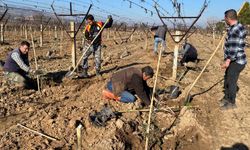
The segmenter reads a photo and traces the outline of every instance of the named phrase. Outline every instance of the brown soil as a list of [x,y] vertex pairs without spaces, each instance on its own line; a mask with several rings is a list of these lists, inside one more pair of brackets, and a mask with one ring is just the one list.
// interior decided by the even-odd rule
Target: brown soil
[[[48,75],[43,77],[42,82],[42,93],[32,90],[25,90],[9,85],[4,81],[3,74],[0,75],[1,80],[0,95],[0,149],[76,149],[77,138],[75,124],[77,120],[81,121],[84,126],[82,133],[82,145],[84,149],[103,149],[107,150],[112,149],[144,149],[145,141],[145,132],[147,123],[148,113],[126,113],[118,119],[113,119],[109,121],[106,127],[98,128],[92,125],[88,120],[89,113],[95,110],[100,110],[106,102],[115,110],[125,110],[138,108],[141,100],[137,100],[135,104],[125,104],[102,99],[101,93],[111,74],[117,70],[129,66],[134,66],[138,67],[142,66],[149,65],[156,69],[157,59],[152,53],[153,45],[152,47],[153,39],[149,39],[149,48],[144,51],[145,41],[141,35],[134,36],[134,40],[124,44],[116,44],[111,40],[104,39],[104,43],[107,47],[102,49],[103,53],[103,77],[94,77],[93,58],[90,59],[90,73],[92,77],[88,79],[78,79],[62,78],[71,66],[70,46],[70,42],[65,35],[62,47],[62,51],[60,51],[60,40],[54,40],[47,35],[43,48],[36,47],[37,52],[39,68],[47,71]],[[180,111],[174,116],[169,113],[159,112],[153,114],[151,130],[149,137],[151,149],[206,150],[210,150],[219,149],[223,147],[230,147],[237,143],[241,143],[250,146],[250,119],[249,115],[250,101],[250,94],[248,90],[250,83],[250,67],[246,66],[245,70],[241,74],[239,81],[240,90],[237,97],[237,109],[225,111],[219,109],[219,101],[223,96],[223,81],[217,84],[215,84],[223,78],[223,72],[220,68],[220,63],[223,57],[223,53],[221,49],[214,58],[195,88],[190,94],[196,94],[190,106],[182,107],[185,93],[199,73],[219,41],[219,38],[213,45],[211,36],[196,34],[191,37],[190,41],[198,50],[200,58],[205,60],[199,62],[198,69],[188,71],[181,83],[182,94],[177,99],[171,100],[165,96],[161,96],[158,106],[162,108],[171,107],[180,107]],[[172,63],[173,57],[169,55],[162,59],[160,70],[160,76],[167,78],[172,77]],[[11,36],[6,38],[10,45],[3,45],[0,49],[0,59],[4,60],[7,53],[13,48],[17,47],[20,41],[11,39]],[[17,126],[17,122],[35,130],[58,139],[58,141],[52,141]],[[176,84],[172,81],[159,77],[158,87],[163,88]],[[120,55],[127,49],[132,54],[120,60]],[[46,55],[48,51],[54,51],[52,59],[47,59]],[[172,41],[168,41],[169,52],[173,50],[174,45]],[[31,65],[34,67],[33,51],[30,52]],[[179,77],[183,72],[185,68],[181,67],[178,70]],[[78,48],[77,52],[79,58],[81,54]],[[153,79],[148,83],[153,86]],[[248,47],[247,54],[250,55]],[[81,42],[79,38],[78,46]]]

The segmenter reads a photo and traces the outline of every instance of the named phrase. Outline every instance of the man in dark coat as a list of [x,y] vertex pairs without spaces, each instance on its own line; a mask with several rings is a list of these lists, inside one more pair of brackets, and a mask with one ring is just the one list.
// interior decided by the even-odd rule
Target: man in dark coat
[[153,69],[149,66],[143,67],[145,68],[140,69],[132,67],[121,70],[113,74],[110,81],[108,82],[107,87],[108,88],[103,91],[103,96],[108,99],[112,99],[118,101],[120,101],[126,103],[130,103],[135,102],[136,98],[134,95],[136,94],[142,101],[145,105],[149,105],[150,103],[150,97],[151,89],[147,84],[147,80],[153,77],[154,73]]
[[27,41],[23,41],[22,43],[21,41],[20,47],[13,50],[9,53],[3,67],[5,78],[11,83],[13,83],[21,87],[31,88],[35,88],[34,85],[35,87],[33,80],[27,75],[30,73],[35,73],[35,71],[31,69],[30,70],[28,55],[30,45]]

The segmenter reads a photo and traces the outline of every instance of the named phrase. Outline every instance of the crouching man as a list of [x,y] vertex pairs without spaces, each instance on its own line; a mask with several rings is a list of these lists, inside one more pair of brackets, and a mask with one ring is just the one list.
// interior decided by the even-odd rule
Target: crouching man
[[186,41],[183,45],[183,49],[181,50],[181,54],[182,56],[180,62],[182,66],[187,64],[187,63],[191,62],[195,63],[197,60],[198,54],[196,48],[194,46],[187,42]]
[[153,77],[154,73],[153,69],[149,66],[147,66],[141,69],[132,67],[121,70],[113,74],[110,80],[107,85],[107,89],[103,90],[103,97],[107,99],[111,99],[125,103],[131,103],[135,102],[136,99],[135,94],[141,99],[143,104],[145,105],[149,105],[150,103],[150,97],[151,89],[147,84],[147,80]]
[[20,47],[13,50],[8,54],[7,58],[3,67],[5,78],[7,81],[20,87],[37,89],[37,86],[36,86],[34,81],[27,75],[30,73],[35,73],[35,71],[31,70],[29,66],[28,54],[30,46],[30,43],[26,42],[28,41],[23,41],[22,43],[21,41]]

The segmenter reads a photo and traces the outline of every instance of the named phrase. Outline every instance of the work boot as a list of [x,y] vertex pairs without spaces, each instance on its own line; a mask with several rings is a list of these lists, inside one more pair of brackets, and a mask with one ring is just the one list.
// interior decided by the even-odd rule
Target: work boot
[[220,110],[226,110],[233,109],[237,108],[236,104],[235,104],[228,102],[224,102],[224,105],[220,105]]
[[89,76],[87,72],[87,69],[83,69],[83,72],[78,76],[81,78],[88,78]]
[[100,69],[96,69],[96,76],[101,76],[101,74]]
[[152,53],[156,56],[158,56],[158,52],[156,51],[155,51]]

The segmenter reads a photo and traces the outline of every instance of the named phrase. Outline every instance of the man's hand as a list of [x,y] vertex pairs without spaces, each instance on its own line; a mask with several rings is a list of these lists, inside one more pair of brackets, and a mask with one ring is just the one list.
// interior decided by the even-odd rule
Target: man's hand
[[231,60],[229,59],[227,59],[221,66],[222,69],[227,69],[229,67]]
[[88,43],[86,44],[91,44],[92,41],[90,40],[85,41]]

